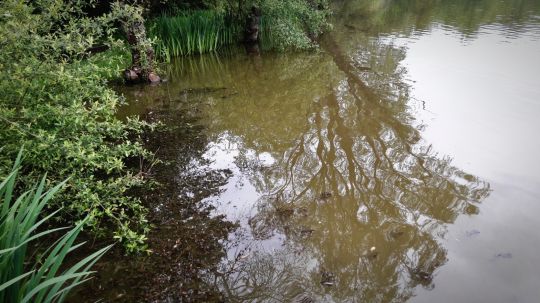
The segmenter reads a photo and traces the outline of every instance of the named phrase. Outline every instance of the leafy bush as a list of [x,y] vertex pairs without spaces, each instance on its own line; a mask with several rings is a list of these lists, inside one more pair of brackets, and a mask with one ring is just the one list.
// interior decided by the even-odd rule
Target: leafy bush
[[291,49],[304,50],[315,47],[313,40],[329,27],[327,20],[329,13],[328,4],[326,0],[316,0],[312,1],[300,0],[262,0],[257,1],[262,13],[262,41],[264,45],[269,45],[279,50]]
[[62,272],[60,270],[66,256],[85,243],[73,244],[87,219],[83,220],[47,249],[44,254],[46,258],[35,261],[33,267],[28,272],[25,263],[28,259],[27,250],[27,245],[43,237],[65,229],[66,228],[58,228],[41,231],[41,227],[59,211],[54,212],[38,221],[40,215],[45,206],[64,184],[64,181],[48,191],[44,192],[46,177],[31,190],[20,194],[15,200],[14,195],[15,184],[21,158],[19,154],[13,169],[0,185],[0,302],[62,302],[69,291],[74,287],[88,280],[93,272],[89,271],[92,266],[111,246],[106,247],[90,255]]
[[26,174],[21,180],[28,187],[36,177],[48,172],[47,182],[56,182],[70,178],[65,190],[53,202],[54,206],[63,208],[59,221],[73,222],[90,215],[86,223],[99,235],[113,234],[125,244],[128,251],[144,250],[145,235],[149,228],[145,218],[146,210],[138,199],[127,196],[126,192],[131,188],[142,185],[145,181],[141,174],[126,167],[126,161],[150,155],[139,142],[138,137],[147,125],[133,117],[123,122],[115,117],[116,108],[124,101],[107,85],[107,77],[117,73],[112,64],[106,64],[93,57],[88,58],[86,50],[97,43],[105,43],[114,47],[120,47],[121,43],[113,38],[114,31],[108,16],[101,18],[88,18],[83,15],[78,1],[44,0],[38,1],[6,0],[0,2],[0,90],[0,141],[4,148],[0,156],[0,176],[7,176],[11,168],[11,160],[23,144],[26,151],[24,162]]

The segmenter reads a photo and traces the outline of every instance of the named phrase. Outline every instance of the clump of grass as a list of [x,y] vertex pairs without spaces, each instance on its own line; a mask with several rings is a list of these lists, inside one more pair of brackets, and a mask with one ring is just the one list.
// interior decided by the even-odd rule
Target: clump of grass
[[167,14],[154,19],[150,27],[150,36],[156,39],[155,49],[157,54],[166,61],[175,56],[184,56],[196,54],[200,54],[217,51],[224,46],[236,43],[241,39],[242,28],[239,22],[235,21],[231,18],[228,18],[226,14],[210,10],[200,10],[196,11],[182,12],[176,15]]
[[271,29],[271,23],[268,17],[266,16],[262,16],[260,20],[260,45],[263,51],[264,50],[268,50],[275,49],[276,47],[275,36],[272,30]]
[[70,290],[91,278],[90,268],[111,246],[106,247],[94,253],[67,269],[61,271],[66,255],[85,243],[74,244],[74,242],[87,220],[82,221],[66,233],[46,250],[41,259],[36,261],[34,266],[27,268],[27,248],[28,244],[44,236],[58,232],[67,228],[56,228],[43,230],[42,226],[59,211],[54,212],[43,218],[40,218],[43,210],[47,203],[64,184],[64,182],[45,192],[45,178],[32,190],[23,193],[15,197],[14,191],[21,158],[20,152],[12,171],[0,184],[0,302],[62,302]]

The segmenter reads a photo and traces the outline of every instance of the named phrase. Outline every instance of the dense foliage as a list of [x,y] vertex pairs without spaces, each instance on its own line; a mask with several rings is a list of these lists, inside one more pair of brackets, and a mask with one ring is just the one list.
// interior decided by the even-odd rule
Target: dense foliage
[[[171,56],[186,55],[216,51],[223,46],[237,43],[243,40],[246,22],[252,7],[257,7],[261,14],[260,35],[262,45],[264,49],[290,50],[307,50],[315,47],[314,39],[330,26],[327,22],[329,15],[328,0],[309,1],[305,0],[266,0],[244,1],[193,1],[189,3],[169,0],[164,3],[160,9],[162,14],[150,24],[151,34],[157,41],[157,53],[167,59]],[[206,10],[185,10],[184,7],[196,7],[203,8]],[[155,13],[156,8],[149,5]]]
[[143,173],[126,168],[127,161],[133,159],[137,162],[149,154],[138,141],[138,136],[147,125],[136,119],[118,120],[115,113],[122,100],[106,83],[107,77],[118,73],[118,69],[114,67],[115,58],[89,57],[86,50],[98,43],[104,43],[117,48],[122,44],[114,39],[113,16],[109,15],[98,18],[88,18],[82,12],[82,1],[42,0],[38,1],[6,0],[0,3],[0,68],[2,75],[0,82],[0,141],[3,148],[0,157],[0,176],[6,176],[11,168],[11,160],[23,144],[26,151],[24,161],[25,177],[20,180],[27,186],[33,183],[36,177],[48,171],[47,182],[52,183],[69,178],[66,188],[53,202],[54,207],[63,207],[61,221],[76,222],[90,214],[87,224],[100,235],[112,233],[126,245],[129,251],[144,249],[145,233],[149,230],[145,215],[146,211],[139,200],[126,195],[126,190],[144,183]]
[[263,27],[263,40],[268,40],[273,47],[279,50],[291,49],[302,50],[313,48],[315,46],[314,39],[329,27],[327,20],[329,14],[328,3],[326,0],[307,1],[305,0],[262,0],[256,5],[259,5],[262,13]]
[[[136,119],[119,120],[114,114],[123,100],[105,83],[125,65],[125,57],[92,55],[87,51],[97,44],[105,44],[122,53],[123,43],[115,38],[118,25],[129,21],[127,17],[142,21],[142,9],[127,5],[112,5],[105,13],[90,17],[84,14],[92,10],[85,5],[93,1],[42,0],[36,1],[8,0],[0,3],[0,69],[4,72],[0,82],[0,138],[3,148],[0,158],[0,176],[6,176],[12,164],[11,160],[22,145],[27,150],[24,162],[27,172],[21,182],[29,186],[37,176],[49,171],[48,183],[70,178],[65,190],[54,203],[63,208],[60,221],[76,222],[90,213],[91,219],[87,222],[98,235],[112,234],[124,243],[128,251],[145,250],[145,236],[149,228],[146,218],[146,209],[139,200],[126,194],[129,189],[145,184],[144,173],[137,169],[130,168],[127,163],[137,163],[151,155],[142,146],[138,138],[144,129],[151,126]],[[217,1],[191,1],[189,7],[211,8],[213,19],[198,17],[191,20],[197,27],[186,35],[185,41],[170,44],[167,49],[179,48],[171,54],[186,54],[216,50],[218,44],[229,44],[241,39],[243,23],[252,6],[260,7],[263,17],[262,37],[278,49],[305,49],[313,47],[312,39],[325,28],[328,11],[326,1],[287,0]],[[188,37],[202,37],[199,32],[213,28],[216,35],[210,34],[208,40],[195,40]],[[183,8],[175,1],[166,1],[169,10]],[[224,15],[237,19],[226,24]],[[186,28],[186,24],[178,21],[178,27]]]
[[[90,268],[111,246],[106,247],[92,254],[66,269],[62,267],[66,256],[85,243],[74,244],[76,239],[86,221],[82,221],[47,248],[40,258],[33,260],[29,260],[28,245],[43,237],[49,236],[66,228],[56,228],[43,230],[42,226],[55,215],[56,211],[42,219],[40,217],[42,211],[48,202],[64,184],[63,182],[45,192],[45,178],[31,190],[15,196],[14,191],[16,184],[17,175],[20,169],[20,153],[12,170],[6,178],[0,184],[0,197],[1,201],[0,214],[0,302],[62,302],[70,290],[88,280],[91,274]],[[28,268],[27,262],[33,265]]]

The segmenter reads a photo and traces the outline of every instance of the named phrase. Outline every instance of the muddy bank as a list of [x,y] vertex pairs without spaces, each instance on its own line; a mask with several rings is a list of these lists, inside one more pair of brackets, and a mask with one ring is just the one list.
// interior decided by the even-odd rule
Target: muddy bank
[[153,122],[159,121],[167,126],[147,135],[145,139],[148,148],[157,152],[157,157],[164,162],[155,165],[143,164],[145,170],[159,183],[154,190],[138,193],[149,209],[149,218],[153,227],[148,240],[151,255],[138,257],[125,256],[120,247],[103,258],[94,268],[97,272],[96,277],[82,289],[73,295],[72,302],[91,302],[101,299],[107,302],[221,302],[220,293],[203,281],[202,276],[214,271],[225,253],[221,243],[235,227],[234,223],[225,220],[223,216],[212,214],[213,206],[200,201],[208,197],[219,194],[220,188],[230,176],[230,171],[205,168],[207,163],[202,157],[208,143],[201,126],[197,126],[198,116],[198,109],[186,107],[181,101],[173,100],[174,108],[167,104],[161,103],[148,109],[141,118]]

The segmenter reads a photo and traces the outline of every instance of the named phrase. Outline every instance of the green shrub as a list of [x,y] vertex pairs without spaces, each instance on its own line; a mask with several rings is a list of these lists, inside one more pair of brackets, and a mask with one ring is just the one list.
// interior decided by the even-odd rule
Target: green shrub
[[60,228],[42,230],[42,226],[59,211],[54,212],[44,218],[39,218],[45,206],[64,184],[64,181],[48,191],[44,192],[46,177],[31,190],[20,194],[16,199],[14,192],[17,175],[21,158],[19,154],[12,171],[0,184],[0,302],[62,302],[69,291],[74,287],[88,280],[91,274],[90,268],[111,246],[106,247],[90,255],[67,269],[60,271],[66,256],[85,243],[74,244],[74,242],[87,219],[83,220],[48,248],[43,255],[47,256],[34,261],[34,265],[29,270],[25,264],[28,260],[27,251],[28,245],[43,237],[66,229]]
[[312,41],[330,26],[327,22],[329,14],[328,2],[325,0],[316,0],[312,1],[300,0],[261,0],[257,1],[262,13],[262,31],[261,39],[264,48],[274,48],[280,50],[292,49],[295,50],[305,50],[313,48],[317,45]]
[[0,156],[0,177],[9,175],[11,160],[22,145],[26,148],[24,164],[26,175],[20,180],[28,187],[36,177],[48,172],[47,182],[52,183],[69,178],[66,188],[51,204],[63,209],[57,221],[74,222],[91,215],[86,222],[97,235],[113,235],[124,243],[128,251],[144,250],[145,235],[149,227],[145,218],[146,210],[138,199],[125,195],[129,189],[144,184],[143,175],[126,167],[127,160],[140,158],[150,155],[140,143],[138,137],[147,125],[133,117],[123,122],[115,117],[116,110],[123,101],[107,84],[107,78],[118,72],[111,64],[104,64],[101,58],[87,57],[86,50],[93,45],[104,43],[114,47],[120,47],[121,43],[112,38],[114,31],[108,16],[100,19],[83,16],[77,1],[44,0],[38,1],[6,0],[0,2],[0,69],[2,73],[0,80],[0,140],[3,150]]

